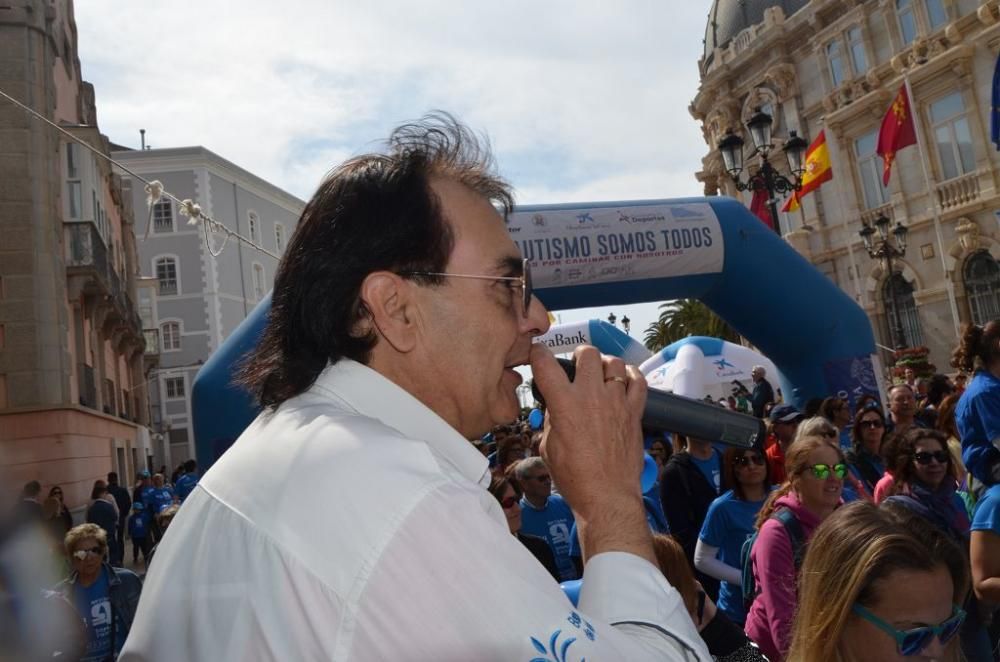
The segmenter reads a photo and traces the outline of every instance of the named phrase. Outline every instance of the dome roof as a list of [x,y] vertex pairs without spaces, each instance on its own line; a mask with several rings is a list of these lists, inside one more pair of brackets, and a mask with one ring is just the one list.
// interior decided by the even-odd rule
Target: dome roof
[[705,48],[704,52],[706,64],[710,63],[714,49],[718,47],[725,47],[731,39],[748,27],[764,22],[764,10],[774,6],[781,6],[786,16],[790,16],[806,5],[809,0],[714,0],[709,11],[704,42]]

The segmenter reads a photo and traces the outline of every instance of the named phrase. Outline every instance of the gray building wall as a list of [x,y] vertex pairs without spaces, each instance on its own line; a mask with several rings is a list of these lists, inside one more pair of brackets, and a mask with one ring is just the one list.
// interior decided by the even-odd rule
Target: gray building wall
[[[171,232],[146,231],[151,218],[142,181],[132,183],[140,263],[143,276],[156,276],[154,263],[162,256],[177,259],[178,294],[158,294],[157,311],[161,350],[151,401],[162,422],[159,432],[167,438],[170,448],[169,468],[195,456],[190,391],[198,369],[259,302],[258,291],[270,292],[278,260],[232,238],[227,242],[221,254],[213,256],[207,245],[202,225],[188,226],[188,218],[180,215],[176,203],[172,203],[173,225]],[[155,150],[115,152],[114,157],[147,180],[159,180],[175,197],[197,201],[206,214],[232,231],[249,238],[249,214],[256,215],[256,242],[268,251],[281,255],[275,239],[275,225],[282,226],[285,246],[305,203],[202,147],[187,147]],[[171,321],[181,324],[180,350],[163,350],[163,327]],[[184,398],[167,398],[166,380],[178,378],[184,379]],[[209,240],[215,253],[223,244],[223,233],[209,233]],[[254,285],[254,266],[259,265],[263,274],[262,288]]]

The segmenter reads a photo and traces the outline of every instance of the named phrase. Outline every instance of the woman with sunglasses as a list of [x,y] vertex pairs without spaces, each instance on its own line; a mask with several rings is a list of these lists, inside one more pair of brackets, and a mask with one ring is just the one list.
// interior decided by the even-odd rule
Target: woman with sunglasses
[[544,539],[521,532],[521,508],[519,503],[521,496],[520,492],[515,483],[502,476],[496,476],[492,479],[489,491],[500,504],[507,522],[510,532],[531,552],[553,577],[556,581],[560,581],[559,573],[554,556],[548,544]]
[[[938,431],[916,428],[906,433],[899,442],[897,463],[893,468],[894,482],[886,502],[900,505],[925,519],[948,536],[968,555],[970,523],[964,500],[957,492],[957,471],[951,459],[945,436]],[[962,628],[962,650],[970,660],[990,659],[988,636],[980,623],[978,603],[973,600],[964,605],[969,616]]]
[[[799,425],[796,434],[796,440],[810,436],[822,437],[842,451],[840,438],[841,434],[840,430],[824,416],[816,416],[805,420]],[[872,501],[871,493],[865,487],[854,475],[848,472],[844,480],[842,498],[845,503],[861,499]]]
[[61,528],[60,539],[72,528],[73,524],[72,516],[65,503],[63,491],[60,486],[56,485],[51,488],[48,496],[57,498],[59,502],[59,507],[58,520]]
[[729,620],[742,626],[747,618],[742,592],[741,552],[744,541],[753,534],[755,520],[769,493],[771,486],[767,464],[761,452],[756,449],[728,448],[723,457],[723,471],[725,479],[732,489],[714,500],[709,508],[697,542],[694,557],[694,568],[721,581],[718,606]]
[[53,592],[73,604],[86,626],[88,638],[86,652],[80,659],[98,661],[116,659],[129,633],[140,597],[142,582],[134,572],[123,568],[113,568],[107,563],[108,539],[106,532],[97,524],[86,523],[71,529],[65,536],[65,549],[72,567],[69,577],[54,588]]
[[801,534],[801,539],[807,545],[815,529],[840,505],[843,480],[848,471],[840,448],[823,437],[812,436],[797,440],[791,446],[786,457],[786,482],[772,493],[758,515],[756,523],[759,533],[750,553],[750,564],[758,593],[750,606],[746,622],[746,633],[772,662],[782,662],[791,642],[792,622],[797,603],[796,587],[801,550],[794,549],[788,525],[773,517],[777,511],[784,509],[790,512]]
[[966,592],[967,574],[962,551],[944,534],[897,504],[887,504],[881,508],[859,501],[840,508],[821,525],[812,539],[802,567],[798,609],[788,659],[797,662],[845,662],[857,660],[877,660],[881,662],[901,662],[905,660],[935,660],[956,662],[961,658],[957,636],[965,614],[958,606]]
[[886,430],[884,415],[878,405],[858,410],[851,431],[852,445],[845,455],[851,473],[862,485],[868,494],[874,495],[876,486],[885,474],[885,466],[880,455],[882,443]]

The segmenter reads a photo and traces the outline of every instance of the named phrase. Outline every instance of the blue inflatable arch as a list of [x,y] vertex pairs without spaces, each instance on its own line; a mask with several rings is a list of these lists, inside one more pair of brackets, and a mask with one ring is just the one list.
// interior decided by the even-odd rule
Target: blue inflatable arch
[[[837,393],[852,400],[864,393],[879,394],[877,360],[871,326],[861,307],[733,198],[714,197],[664,200],[517,207],[508,224],[511,235],[533,267],[537,295],[551,311],[689,298],[703,301],[774,362],[784,376],[781,386],[785,400],[801,406],[809,399]],[[258,413],[246,393],[230,384],[236,362],[253,347],[263,328],[271,297],[262,301],[199,371],[192,393],[195,438],[199,465],[206,469],[242,432]]]

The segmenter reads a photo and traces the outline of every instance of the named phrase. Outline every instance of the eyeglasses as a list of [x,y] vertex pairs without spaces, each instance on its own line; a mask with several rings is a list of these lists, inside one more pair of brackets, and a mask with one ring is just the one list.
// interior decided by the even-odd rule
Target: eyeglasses
[[925,626],[902,631],[895,628],[861,605],[856,604],[851,608],[855,614],[874,625],[894,638],[896,642],[899,654],[903,656],[911,656],[920,652],[937,636],[941,643],[945,644],[949,641],[958,633],[966,615],[965,611],[958,606],[954,604],[952,614],[947,620],[938,625],[932,626]]
[[734,466],[745,468],[751,465],[764,466],[764,460],[760,455],[754,454],[752,455],[745,455],[737,458],[733,461]]
[[72,556],[81,561],[85,559],[89,556],[102,557],[104,553],[104,548],[101,546],[97,546],[88,548],[76,550]]
[[874,429],[883,428],[884,424],[881,420],[875,419],[869,420],[862,420],[860,423],[860,427],[865,428]]
[[405,272],[401,275],[414,276],[425,276],[462,278],[517,283],[511,287],[520,287],[522,291],[522,314],[527,317],[533,295],[533,289],[530,262],[524,258],[521,262],[522,271],[520,276],[509,276],[505,277],[497,276],[461,274],[438,272]]
[[501,505],[504,510],[510,509],[518,504],[519,500],[515,495],[511,497],[506,497],[500,501]]
[[949,462],[950,458],[949,452],[941,451],[936,451],[932,452],[918,452],[914,454],[914,460],[921,465],[928,465],[932,460],[936,460],[939,464],[945,464]]
[[815,478],[825,480],[831,476],[831,472],[838,479],[844,479],[848,473],[847,465],[843,463],[838,463],[832,466],[820,463],[813,465],[809,468]]

